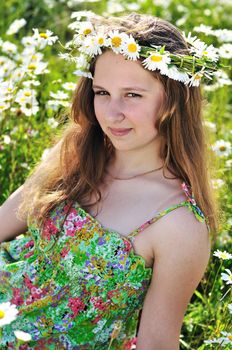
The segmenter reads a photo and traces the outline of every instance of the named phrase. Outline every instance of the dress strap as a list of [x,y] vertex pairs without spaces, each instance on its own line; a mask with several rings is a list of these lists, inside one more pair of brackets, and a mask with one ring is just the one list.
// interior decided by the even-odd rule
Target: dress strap
[[156,221],[170,212],[180,207],[185,207],[189,208],[189,210],[193,212],[197,220],[201,222],[204,222],[206,218],[205,217],[203,213],[197,205],[190,187],[184,181],[181,185],[181,187],[185,194],[187,198],[186,200],[181,202],[178,204],[173,205],[158,213],[151,219],[147,221],[138,228],[132,231],[128,236],[129,237],[133,237],[145,229],[150,225]]

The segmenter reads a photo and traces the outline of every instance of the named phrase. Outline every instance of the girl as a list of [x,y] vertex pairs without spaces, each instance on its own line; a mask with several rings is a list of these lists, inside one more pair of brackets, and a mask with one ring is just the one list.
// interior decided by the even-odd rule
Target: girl
[[202,57],[194,57],[189,45],[178,29],[166,21],[146,15],[133,14],[119,18],[90,17],[89,21],[77,23],[78,29],[74,39],[75,50],[80,53],[76,60],[81,76],[72,103],[71,120],[59,140],[44,161],[40,163],[23,186],[13,193],[0,209],[0,235],[2,241],[6,241],[28,230],[30,236],[2,243],[2,259],[0,297],[0,309],[3,320],[9,309],[16,306],[16,319],[3,327],[0,340],[1,349],[16,349],[18,330],[26,332],[29,340],[21,349],[132,349],[143,350],[179,350],[179,337],[186,308],[206,269],[210,253],[210,231],[214,233],[217,224],[215,206],[210,190],[205,154],[205,144],[201,115],[202,99],[199,84],[200,79],[206,71],[200,67]]

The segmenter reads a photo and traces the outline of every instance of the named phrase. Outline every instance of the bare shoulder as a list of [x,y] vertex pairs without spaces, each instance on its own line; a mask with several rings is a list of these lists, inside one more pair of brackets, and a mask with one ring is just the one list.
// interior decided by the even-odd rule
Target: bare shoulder
[[156,222],[155,229],[156,233],[154,236],[153,245],[154,255],[156,260],[167,254],[181,258],[181,256],[185,257],[193,255],[199,258],[201,256],[207,260],[209,258],[210,250],[210,237],[207,226],[205,222],[200,222],[195,216],[193,212],[186,207],[180,207],[167,214]]
[[[147,350],[159,344],[161,348],[174,349],[178,349],[179,339],[180,332],[187,306],[194,292],[203,276],[207,266],[210,254],[210,238],[206,224],[197,220],[193,212],[189,211],[187,207],[181,207],[170,212],[159,220],[153,225],[153,239],[152,244],[154,252],[154,262],[152,279],[144,303],[138,337],[138,349],[142,349],[145,343]],[[153,323],[157,327],[150,327]]]

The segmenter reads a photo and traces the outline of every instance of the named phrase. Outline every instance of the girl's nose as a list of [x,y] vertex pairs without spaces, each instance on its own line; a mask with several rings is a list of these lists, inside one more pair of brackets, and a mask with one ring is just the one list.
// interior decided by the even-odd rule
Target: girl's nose
[[112,99],[108,104],[106,114],[106,119],[113,121],[120,121],[124,119],[125,117],[124,111],[122,103],[118,100],[113,101]]

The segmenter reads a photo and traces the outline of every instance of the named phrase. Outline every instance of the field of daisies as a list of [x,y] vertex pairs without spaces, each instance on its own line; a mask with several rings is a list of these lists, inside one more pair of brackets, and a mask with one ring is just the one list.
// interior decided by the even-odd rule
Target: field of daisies
[[[118,15],[134,12],[152,14],[168,20],[177,26],[187,35],[196,36],[205,43],[204,54],[211,55],[219,54],[220,62],[225,66],[201,86],[205,97],[204,120],[208,141],[208,146],[212,167],[212,184],[220,205],[220,228],[216,239],[213,243],[211,258],[206,274],[196,291],[187,310],[180,338],[181,349],[197,350],[218,349],[232,349],[232,242],[231,238],[232,226],[232,138],[231,101],[232,71],[228,68],[231,64],[232,52],[232,30],[231,25],[232,5],[230,0],[140,0],[134,1],[114,0],[105,1],[93,0],[40,0],[36,2],[32,0],[8,0],[0,3],[0,205],[16,189],[21,185],[35,164],[46,155],[54,139],[60,132],[68,117],[72,94],[78,79],[78,66],[84,62],[68,61],[65,52],[65,44],[71,40],[80,17],[91,11],[100,14],[109,14]],[[0,329],[4,322],[4,315],[10,315],[6,322],[10,322],[18,315],[16,310],[10,310],[11,305],[0,305]],[[21,341],[30,341],[30,335],[19,333],[15,335]],[[81,29],[88,30],[88,23]]]

